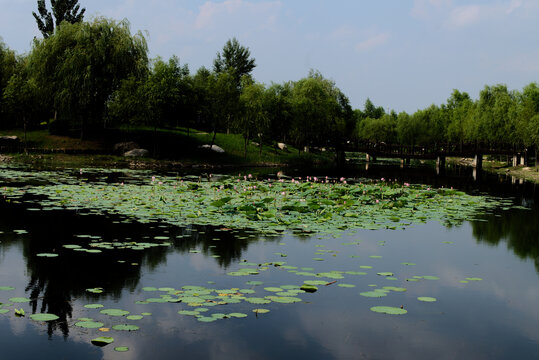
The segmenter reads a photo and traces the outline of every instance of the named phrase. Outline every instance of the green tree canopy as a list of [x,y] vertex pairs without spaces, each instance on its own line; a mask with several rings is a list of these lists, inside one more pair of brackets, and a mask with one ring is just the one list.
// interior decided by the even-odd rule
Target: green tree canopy
[[117,22],[103,18],[98,18],[91,22],[85,22],[73,24],[65,23],[49,38],[35,41],[33,49],[29,57],[29,68],[44,98],[49,97],[49,104],[59,115],[58,121],[69,127],[80,127],[81,135],[87,126],[95,128],[105,125],[104,121],[107,104],[124,79],[134,76],[141,76],[147,72],[148,65],[146,40],[141,33],[131,36],[128,21]]
[[217,56],[214,61],[214,70],[216,73],[231,72],[239,88],[241,84],[241,78],[244,76],[250,76],[251,72],[256,66],[255,59],[249,57],[251,56],[249,48],[247,48],[241,45],[236,38],[234,38],[227,41],[223,48],[222,53],[217,53]]
[[55,27],[58,27],[64,20],[71,24],[81,22],[85,12],[85,8],[80,9],[80,5],[78,4],[78,0],[51,0],[51,7],[52,11],[49,11],[46,7],[45,0],[37,0],[38,14],[35,12],[32,13],[37,23],[38,28],[46,39],[53,34]]

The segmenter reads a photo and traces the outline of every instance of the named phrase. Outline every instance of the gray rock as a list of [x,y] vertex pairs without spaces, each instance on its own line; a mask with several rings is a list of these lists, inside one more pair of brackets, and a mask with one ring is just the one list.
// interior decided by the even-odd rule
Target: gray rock
[[199,147],[203,149],[208,149],[214,152],[219,153],[225,153],[225,150],[220,147],[216,145],[209,146],[211,145],[208,144],[206,144]]
[[125,158],[126,157],[148,157],[149,155],[149,151],[145,149],[134,149],[124,153]]
[[115,144],[113,148],[114,153],[121,154],[125,154],[125,153],[134,149],[139,149],[140,147],[137,143],[130,141],[132,142],[123,142]]

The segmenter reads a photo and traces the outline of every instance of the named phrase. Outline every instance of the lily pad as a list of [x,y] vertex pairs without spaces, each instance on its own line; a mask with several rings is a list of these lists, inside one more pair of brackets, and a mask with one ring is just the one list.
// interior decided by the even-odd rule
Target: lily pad
[[30,315],[30,318],[35,321],[53,321],[58,319],[60,318],[56,315],[52,314],[40,313],[41,314],[36,314]]
[[128,315],[129,313],[129,311],[118,309],[103,309],[105,310],[101,310],[100,313],[111,316],[119,316],[117,317]]
[[104,323],[100,322],[90,321],[80,321],[75,323],[75,326],[83,328],[94,329],[98,329],[104,326]]
[[263,314],[268,313],[271,311],[267,309],[253,309],[252,311],[257,314]]
[[125,352],[129,351],[129,348],[127,347],[115,347],[114,350],[118,352]]
[[93,344],[100,347],[105,346],[114,342],[114,338],[110,337],[97,337],[99,338],[92,339],[91,342]]
[[436,298],[432,297],[419,297],[417,298],[419,301],[426,302],[436,302],[437,300]]
[[53,253],[40,253],[35,256],[41,257],[45,257],[52,258],[57,257],[60,255]]
[[9,301],[13,303],[26,303],[31,301],[30,299],[19,297],[14,297],[9,299]]
[[8,291],[15,290],[15,287],[9,286],[1,286],[0,289],[0,291]]
[[105,306],[101,304],[88,304],[83,306],[88,309],[95,309],[102,308]]
[[112,329],[119,331],[135,331],[140,329],[138,326],[129,324],[118,324],[120,325],[116,325],[112,326]]
[[399,307],[381,306],[377,306],[369,308],[371,311],[379,313],[394,315],[402,315],[407,313],[407,310],[404,309]]

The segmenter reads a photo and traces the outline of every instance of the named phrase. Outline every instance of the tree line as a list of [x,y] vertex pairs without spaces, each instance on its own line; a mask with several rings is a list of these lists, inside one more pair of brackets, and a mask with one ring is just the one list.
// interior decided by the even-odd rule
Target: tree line
[[454,90],[445,104],[433,105],[413,113],[386,111],[367,99],[363,109],[352,109],[348,98],[332,81],[313,70],[301,80],[267,85],[257,82],[251,75],[256,63],[248,48],[243,46],[234,38],[228,41],[214,59],[212,69],[201,67],[194,73],[174,55],[168,61],[161,58],[149,59],[146,38],[142,32],[132,34],[127,20],[120,21],[99,17],[85,22],[83,18],[85,9],[81,9],[76,0],[51,0],[52,10],[47,10],[44,0],[38,0],[38,13],[33,14],[44,38],[34,40],[29,54],[17,55],[0,41],[0,128],[22,127],[27,128],[47,127],[52,132],[61,133],[76,129],[82,138],[88,133],[98,134],[105,129],[129,126],[150,126],[156,128],[194,128],[211,132],[231,132],[242,134],[246,145],[254,141],[261,145],[282,142],[294,145],[300,149],[331,148],[341,157],[346,146],[360,141],[430,147],[435,149],[447,146],[475,145],[502,148],[537,148],[539,144],[539,86],[532,82],[520,91],[509,91],[505,85],[485,86],[475,101],[467,93]]

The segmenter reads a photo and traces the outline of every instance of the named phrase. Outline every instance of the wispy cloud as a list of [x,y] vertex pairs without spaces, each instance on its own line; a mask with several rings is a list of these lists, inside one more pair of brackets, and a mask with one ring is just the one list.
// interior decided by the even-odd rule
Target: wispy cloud
[[270,1],[253,3],[245,0],[227,0],[223,2],[218,2],[208,1],[201,6],[195,21],[195,28],[198,29],[212,28],[224,22],[233,23],[238,20],[243,19],[243,21],[255,22],[259,25],[256,27],[267,26],[273,24],[276,18],[276,12],[281,6],[280,1]]
[[482,14],[486,9],[478,5],[467,5],[454,8],[451,12],[445,24],[449,27],[460,27],[470,25],[477,22]]
[[414,0],[413,6],[411,12],[410,12],[413,17],[423,19],[425,20],[430,19],[438,13],[445,10],[449,8],[453,5],[453,0]]
[[357,51],[362,52],[367,51],[376,47],[380,46],[388,41],[390,37],[390,35],[388,32],[384,32],[373,36],[366,39],[366,40],[362,41],[355,46],[357,47],[355,47]]

